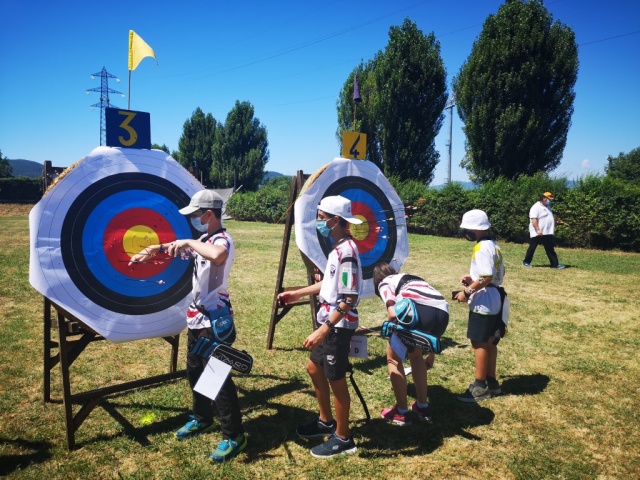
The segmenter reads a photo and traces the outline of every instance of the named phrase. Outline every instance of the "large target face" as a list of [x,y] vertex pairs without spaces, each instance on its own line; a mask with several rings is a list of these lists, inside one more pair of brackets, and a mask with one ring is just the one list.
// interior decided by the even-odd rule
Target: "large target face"
[[99,147],[67,173],[30,213],[31,246],[30,281],[34,288],[109,340],[124,341],[178,334],[185,326],[185,312],[190,299],[192,266],[188,260],[172,259],[160,253],[147,262],[129,266],[130,257],[151,244],[168,243],[177,238],[193,238],[194,234],[186,217],[178,212],[202,186],[171,157],[160,151]]
[[365,161],[342,159],[335,159],[325,169],[303,192],[295,203],[295,220],[296,242],[301,251],[321,270],[325,268],[328,255],[333,247],[332,240],[319,235],[315,227],[317,207],[321,199],[327,196],[340,195],[352,201],[352,214],[364,222],[359,225],[349,225],[350,233],[357,245],[359,250],[364,280],[363,289],[363,297],[373,296],[374,292],[372,279],[374,265],[379,261],[385,261],[399,272],[408,255],[408,244],[404,214],[404,207],[396,192],[375,164]]

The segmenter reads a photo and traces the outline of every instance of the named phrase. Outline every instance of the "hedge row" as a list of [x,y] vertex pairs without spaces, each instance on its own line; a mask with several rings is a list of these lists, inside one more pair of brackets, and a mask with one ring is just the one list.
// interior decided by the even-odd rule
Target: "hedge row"
[[21,177],[11,177],[7,178],[0,178],[0,200],[4,202],[17,203],[34,203],[40,200],[43,194],[42,187],[42,180],[37,178]]
[[[440,189],[429,188],[415,181],[400,182],[393,178],[389,179],[406,206],[409,232],[451,237],[460,235],[459,226],[462,215],[469,209],[476,208],[485,210],[489,216],[494,235],[504,241],[523,243],[528,242],[528,212],[543,192],[551,191],[557,199],[551,204],[556,217],[562,220],[556,227],[556,240],[560,246],[605,249],[617,248],[622,250],[640,252],[640,203],[640,185],[597,175],[586,176],[578,180],[570,188],[565,178],[553,178],[540,174],[529,177],[521,177],[515,181],[501,179],[483,185],[472,190],[465,190],[455,183],[449,184]],[[291,177],[279,177],[276,182],[269,182],[256,192],[238,193],[231,198],[226,210],[236,219],[249,221],[284,222],[289,196]]]

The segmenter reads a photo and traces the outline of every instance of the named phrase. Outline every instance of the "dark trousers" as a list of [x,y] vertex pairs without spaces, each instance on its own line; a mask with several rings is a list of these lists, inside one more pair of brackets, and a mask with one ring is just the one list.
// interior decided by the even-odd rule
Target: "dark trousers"
[[556,268],[559,263],[554,247],[554,235],[543,235],[530,238],[530,242],[525,256],[524,263],[531,263],[536,249],[539,244],[543,245],[546,253],[548,257],[552,268]]
[[213,421],[214,411],[213,404],[217,407],[223,438],[234,438],[244,432],[237,390],[230,373],[215,401],[193,390],[209,359],[201,356],[189,353],[193,345],[197,340],[200,334],[204,329],[188,329],[187,356],[187,377],[192,390],[193,398],[193,413],[197,420],[208,423]]

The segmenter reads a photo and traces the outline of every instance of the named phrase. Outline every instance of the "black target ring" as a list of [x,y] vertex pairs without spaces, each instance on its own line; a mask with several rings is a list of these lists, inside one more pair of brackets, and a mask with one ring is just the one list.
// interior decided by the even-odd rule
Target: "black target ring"
[[[185,264],[181,274],[175,278],[171,278],[167,287],[163,291],[145,296],[128,295],[107,286],[93,274],[87,260],[83,238],[88,220],[101,203],[118,194],[129,190],[146,191],[164,198],[173,208],[163,214],[180,216],[177,210],[190,202],[189,196],[172,183],[160,177],[145,173],[132,172],[111,175],[99,180],[79,194],[69,208],[62,225],[60,237],[61,243],[61,254],[66,270],[74,285],[92,302],[107,310],[123,314],[138,315],[147,315],[168,309],[183,299],[191,290],[191,268]],[[186,227],[181,230],[191,235],[190,228]],[[183,216],[180,221],[188,225]]]

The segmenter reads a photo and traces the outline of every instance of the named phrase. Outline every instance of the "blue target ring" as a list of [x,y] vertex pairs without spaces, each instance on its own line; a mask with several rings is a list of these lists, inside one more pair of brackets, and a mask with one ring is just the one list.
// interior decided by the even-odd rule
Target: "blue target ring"
[[155,313],[169,308],[184,299],[191,290],[191,261],[172,260],[162,274],[143,279],[128,278],[113,268],[106,255],[102,241],[105,229],[112,218],[128,209],[139,207],[150,208],[159,213],[171,226],[177,238],[193,238],[193,233],[186,218],[177,211],[189,202],[189,196],[166,179],[146,173],[122,173],[108,176],[96,182],[79,194],[68,209],[61,228],[61,254],[66,270],[75,286],[91,301],[108,310],[122,314],[143,315]]

